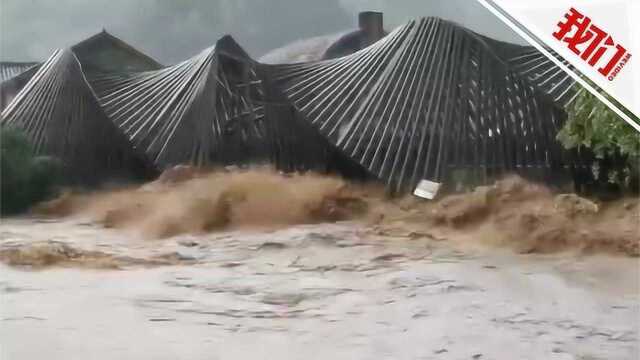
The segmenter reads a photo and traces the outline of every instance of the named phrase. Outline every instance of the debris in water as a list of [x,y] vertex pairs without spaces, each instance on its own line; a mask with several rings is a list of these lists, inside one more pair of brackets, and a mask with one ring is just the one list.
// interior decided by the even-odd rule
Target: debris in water
[[441,185],[442,184],[434,182],[427,180],[422,180],[417,186],[413,194],[419,197],[431,200],[435,198]]

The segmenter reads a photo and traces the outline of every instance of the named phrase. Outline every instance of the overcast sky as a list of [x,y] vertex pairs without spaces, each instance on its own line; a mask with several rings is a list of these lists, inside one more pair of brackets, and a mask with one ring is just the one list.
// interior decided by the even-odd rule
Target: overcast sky
[[455,21],[477,31],[502,40],[521,42],[516,35],[474,0],[185,0],[0,0],[0,59],[6,61],[29,61],[45,59],[54,49],[69,46],[105,28],[110,32],[166,64],[173,63],[187,58],[213,43],[224,34],[230,34],[255,58],[295,40],[355,28],[357,12],[364,10],[376,10],[385,12],[385,27],[390,30],[410,19],[420,16],[436,16]]

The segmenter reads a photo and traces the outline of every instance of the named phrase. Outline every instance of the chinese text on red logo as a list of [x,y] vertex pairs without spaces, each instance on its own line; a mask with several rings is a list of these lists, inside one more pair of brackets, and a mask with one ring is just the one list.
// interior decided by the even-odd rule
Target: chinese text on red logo
[[578,12],[575,8],[571,8],[564,16],[566,20],[558,23],[558,30],[552,34],[557,39],[567,43],[567,47],[577,55],[578,55],[592,67],[599,65],[598,71],[610,81],[612,82],[632,56],[622,45],[616,44],[611,36],[606,32],[591,22],[590,18]]

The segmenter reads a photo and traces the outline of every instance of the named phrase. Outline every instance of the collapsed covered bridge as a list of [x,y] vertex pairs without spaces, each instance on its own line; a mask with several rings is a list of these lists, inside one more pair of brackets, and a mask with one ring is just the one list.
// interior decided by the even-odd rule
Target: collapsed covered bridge
[[[74,157],[51,144],[81,137],[114,139],[113,146],[157,169],[185,163],[202,166],[271,162],[284,171],[306,170],[333,171],[351,176],[372,177],[385,182],[391,192],[410,192],[421,179],[449,182],[457,170],[464,170],[483,182],[506,172],[548,174],[556,172],[572,162],[555,138],[566,116],[562,106],[576,96],[573,85],[528,48],[502,43],[480,36],[456,24],[435,18],[424,18],[407,23],[366,48],[336,59],[285,65],[267,65],[256,62],[228,35],[193,58],[167,68],[146,60],[134,63],[144,68],[110,68],[79,55],[78,49],[57,53],[36,71],[41,75],[29,74],[28,82],[3,113],[2,124],[26,129],[37,148],[68,160]],[[101,152],[86,152],[93,155],[94,168],[105,162]],[[542,70],[555,73],[549,82],[540,80]],[[70,118],[79,124],[76,128],[62,125]],[[70,153],[82,152],[83,141],[75,141],[78,147]],[[52,92],[52,84],[71,92]],[[37,110],[37,103],[49,105],[48,111]]]

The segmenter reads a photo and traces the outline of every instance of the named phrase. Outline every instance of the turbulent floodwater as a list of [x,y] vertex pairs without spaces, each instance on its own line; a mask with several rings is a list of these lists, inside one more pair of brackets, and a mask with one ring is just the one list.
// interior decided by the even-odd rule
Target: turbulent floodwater
[[[74,220],[43,222],[27,219],[2,222],[2,245],[47,241],[56,242],[38,245],[57,249],[63,243],[79,252],[98,252],[104,256],[102,265],[78,260],[75,265],[28,271],[4,266],[0,267],[1,317],[0,335],[2,359],[218,359],[562,359],[637,359],[639,354],[639,286],[638,259],[606,256],[518,255],[506,251],[456,250],[444,242],[400,236],[382,237],[355,223],[302,225],[271,232],[238,231],[196,236],[184,235],[168,239],[150,241]],[[165,258],[170,265],[157,262]],[[120,270],[108,269],[117,264]]]
[[[580,236],[551,247],[548,240],[565,237],[567,223],[577,229],[576,218],[547,221],[542,193],[532,188],[516,195],[499,187],[494,195],[507,208],[488,217],[483,213],[499,211],[477,200],[451,198],[434,207],[421,209],[403,199],[394,206],[368,200],[368,214],[345,221],[335,221],[336,212],[346,218],[344,200],[353,208],[353,196],[335,197],[335,180],[322,180],[323,186],[313,186],[322,196],[299,196],[295,186],[286,189],[288,196],[252,197],[232,186],[244,205],[224,202],[225,223],[208,231],[197,221],[170,233],[147,231],[159,227],[158,214],[134,217],[140,221],[126,221],[121,216],[136,208],[169,203],[186,189],[175,189],[156,197],[134,193],[100,195],[96,201],[80,201],[81,215],[73,210],[70,217],[4,219],[0,225],[0,359],[475,359],[637,359],[640,355],[640,262],[628,237],[628,226],[634,225],[627,203],[599,212],[618,221],[607,236]],[[269,226],[238,213],[238,209],[262,208],[269,202],[288,203],[305,214],[270,215],[278,226]],[[169,220],[183,219],[192,207],[186,202]],[[505,230],[521,223],[531,235]],[[591,220],[590,234],[598,234],[604,225]],[[528,231],[534,214],[546,222]],[[520,214],[510,201],[526,204],[527,211]],[[307,189],[309,179],[286,180]],[[210,196],[218,212],[221,190]],[[285,190],[272,183],[266,192],[278,194]],[[520,241],[519,246],[503,246],[505,241]],[[426,213],[435,218],[427,227]],[[486,241],[488,236],[500,237],[500,241]],[[136,201],[117,201],[141,195]]]

